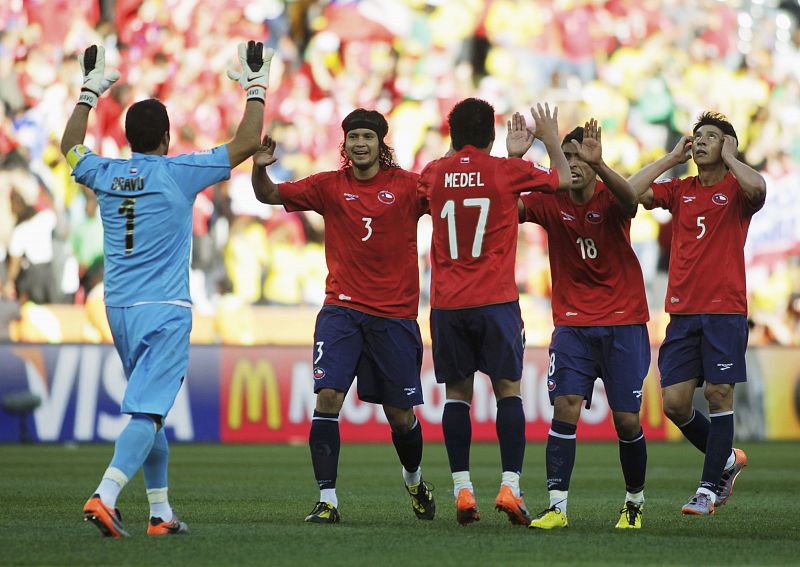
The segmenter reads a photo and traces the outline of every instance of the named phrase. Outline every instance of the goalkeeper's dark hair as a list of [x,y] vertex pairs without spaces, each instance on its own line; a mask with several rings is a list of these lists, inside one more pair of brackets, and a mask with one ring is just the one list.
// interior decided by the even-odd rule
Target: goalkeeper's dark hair
[[699,116],[697,121],[694,126],[692,131],[694,135],[701,126],[708,125],[712,125],[717,127],[722,131],[724,135],[729,135],[734,137],[738,141],[738,137],[733,126],[724,114],[712,111],[706,111]]
[[475,98],[467,98],[456,104],[452,109],[448,117],[452,147],[456,150],[460,150],[466,145],[471,145],[477,148],[487,148],[495,139],[495,115],[493,105],[483,100]]
[[133,152],[142,153],[152,152],[157,149],[165,134],[169,131],[170,125],[166,107],[158,100],[152,98],[134,103],[128,110],[125,119],[125,131],[127,139]]

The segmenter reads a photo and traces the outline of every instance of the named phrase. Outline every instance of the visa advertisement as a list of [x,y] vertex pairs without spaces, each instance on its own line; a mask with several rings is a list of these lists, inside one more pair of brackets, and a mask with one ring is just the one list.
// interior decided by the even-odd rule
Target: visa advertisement
[[[226,346],[192,346],[188,375],[165,424],[168,437],[174,441],[240,443],[306,443],[315,402],[311,346],[238,347]],[[118,412],[127,381],[114,347],[107,345],[0,345],[0,442],[34,441],[43,442],[102,442],[115,440],[129,418]],[[737,431],[746,432],[748,438],[800,438],[799,403],[800,349],[751,349],[748,359],[751,377],[746,388],[737,388]],[[526,349],[522,393],[527,425],[527,438],[532,441],[546,440],[552,414],[547,388],[548,354],[545,348]],[[359,401],[352,387],[340,414],[340,431],[344,442],[390,442],[390,430],[381,406]],[[442,441],[441,419],[445,388],[435,382],[430,352],[425,352],[421,379],[425,404],[415,408],[427,441]],[[651,368],[642,391],[642,425],[649,440],[676,438],[675,431],[662,414],[655,349]],[[616,440],[616,435],[603,384],[599,379],[595,384],[592,407],[583,411],[577,433],[582,440]],[[489,379],[479,373],[476,377],[472,405],[473,441],[496,441],[495,424],[496,404]],[[36,398],[39,405],[27,413],[18,401]]]

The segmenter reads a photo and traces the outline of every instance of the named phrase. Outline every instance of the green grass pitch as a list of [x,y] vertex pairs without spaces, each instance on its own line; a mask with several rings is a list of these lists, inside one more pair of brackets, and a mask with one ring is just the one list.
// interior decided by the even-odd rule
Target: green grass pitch
[[[81,507],[96,485],[114,450],[111,445],[0,446],[0,565],[186,565],[353,566],[592,565],[800,565],[800,443],[744,443],[749,465],[738,479],[732,499],[712,517],[682,516],[680,509],[696,487],[702,467],[701,455],[687,443],[651,444],[643,530],[614,530],[624,493],[616,443],[579,443],[569,502],[569,529],[545,533],[510,524],[492,508],[499,482],[499,450],[495,444],[475,445],[472,451],[472,476],[482,517],[480,522],[462,528],[456,522],[444,445],[427,444],[423,466],[426,479],[434,484],[438,508],[434,522],[416,521],[403,487],[398,461],[391,445],[343,445],[338,488],[342,525],[312,525],[301,522],[318,497],[306,446],[172,445],[170,501],[191,529],[187,536],[156,538],[144,536],[148,512],[141,473],[128,486],[118,502],[130,540],[102,539],[95,527],[82,521]],[[528,444],[523,489],[532,513],[547,507],[543,445]]]

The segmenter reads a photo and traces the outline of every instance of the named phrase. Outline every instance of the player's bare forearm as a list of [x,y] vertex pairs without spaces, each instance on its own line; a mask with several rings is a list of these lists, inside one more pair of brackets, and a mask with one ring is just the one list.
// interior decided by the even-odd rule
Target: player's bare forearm
[[722,157],[726,165],[737,180],[748,201],[752,203],[759,203],[763,201],[766,195],[766,181],[757,171],[740,161],[736,157],[724,155]]
[[557,190],[569,190],[572,183],[570,170],[568,161],[561,147],[560,141],[556,138],[552,139],[542,140],[548,153],[550,160],[550,167],[558,172],[559,180],[559,184]]
[[625,178],[608,166],[602,159],[599,163],[591,165],[593,170],[612,192],[617,199],[620,205],[626,212],[631,213],[635,210],[639,202],[638,195],[631,184]]
[[251,180],[255,195],[260,202],[271,205],[281,205],[282,201],[276,184],[270,179],[265,166],[259,166],[254,164],[252,169]]
[[22,256],[13,256],[9,254],[8,257],[6,286],[9,288],[16,285],[15,284],[21,270],[22,260]]
[[234,168],[250,157],[258,150],[261,138],[261,131],[263,123],[265,106],[263,101],[250,99],[247,103],[244,114],[242,119],[233,138],[227,145],[229,157],[230,167]]
[[682,162],[677,160],[670,154],[666,154],[665,156],[649,164],[630,177],[629,176],[628,181],[633,188],[637,195],[638,201],[648,209],[652,208],[654,196],[651,186],[657,179],[667,171]]
[[88,121],[89,113],[91,109],[88,105],[82,104],[77,104],[74,109],[65,127],[60,146],[61,152],[65,157],[70,149],[76,145],[83,143],[85,139]]

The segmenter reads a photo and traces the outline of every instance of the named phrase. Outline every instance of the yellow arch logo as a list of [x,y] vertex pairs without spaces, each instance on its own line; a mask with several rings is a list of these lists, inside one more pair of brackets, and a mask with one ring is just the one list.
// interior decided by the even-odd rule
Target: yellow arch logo
[[246,418],[249,423],[259,423],[262,419],[262,409],[266,409],[264,418],[266,427],[273,430],[280,429],[282,423],[280,399],[277,377],[271,364],[265,360],[259,360],[254,364],[249,360],[244,359],[238,361],[234,368],[229,392],[228,423],[229,428],[236,430],[241,429],[243,422],[243,407],[246,408]]

